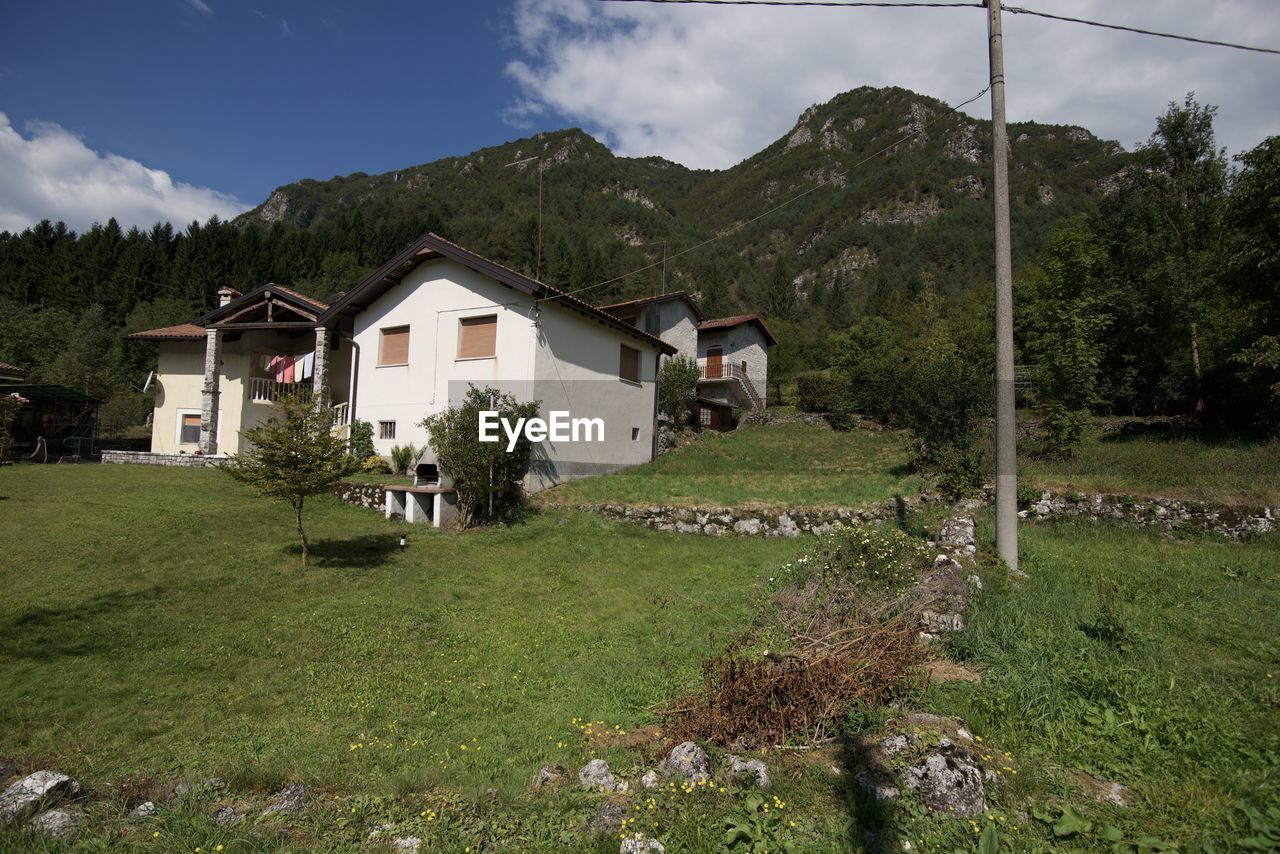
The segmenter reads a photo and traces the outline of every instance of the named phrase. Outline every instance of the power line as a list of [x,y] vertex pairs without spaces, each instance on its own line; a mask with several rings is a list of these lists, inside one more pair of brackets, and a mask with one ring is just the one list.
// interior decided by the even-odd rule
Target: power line
[[[986,8],[986,2],[890,2],[886,0],[850,0],[844,3],[837,0],[597,0],[598,2],[664,4],[671,5],[714,5],[792,7],[861,8]],[[1012,14],[1022,14],[1060,21],[1206,45],[1267,54],[1280,55],[1280,49],[1252,46],[1236,43],[1163,32],[1134,27],[1054,14],[1021,7],[1005,6],[1003,10]]]
[[[1280,49],[1251,46],[1241,44],[1149,30],[1117,24],[1112,24],[1048,13],[1021,7],[1005,6],[1004,11],[1014,14],[1025,14],[1059,21],[1075,23],[1096,27],[1201,44],[1276,55],[1280,55]],[[653,2],[670,2],[670,0],[653,0]]]
[[979,2],[904,2],[851,0],[843,3],[838,0],[599,0],[604,2],[645,3],[679,5],[713,5],[839,7],[917,8],[958,8],[971,7],[982,8],[986,4]]
[[[826,186],[844,179],[851,172],[916,136],[935,124],[985,95],[991,89],[989,85],[974,96],[942,113],[917,129],[899,138],[850,166],[846,170],[799,193],[762,212],[756,216],[706,240],[657,261],[602,282],[542,300],[546,302],[565,296],[573,296],[615,283],[638,273],[649,270],[739,232],[758,221]],[[673,2],[676,0],[661,0],[661,2]]]

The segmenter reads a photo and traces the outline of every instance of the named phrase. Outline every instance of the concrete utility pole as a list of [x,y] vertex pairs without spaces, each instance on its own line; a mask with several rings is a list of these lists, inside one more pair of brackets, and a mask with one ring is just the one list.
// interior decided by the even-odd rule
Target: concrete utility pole
[[1000,0],[987,0],[990,61],[990,81],[992,109],[995,220],[996,308],[996,535],[998,553],[1012,571],[1018,569],[1016,447],[1016,423],[1014,378],[1011,237],[1008,186],[1008,142],[1005,112],[1005,90]]

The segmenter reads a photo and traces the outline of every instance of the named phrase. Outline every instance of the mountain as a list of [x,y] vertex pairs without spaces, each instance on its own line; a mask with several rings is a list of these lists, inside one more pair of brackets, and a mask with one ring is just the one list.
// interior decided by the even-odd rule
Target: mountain
[[[725,171],[692,170],[658,157],[620,158],[579,128],[545,133],[472,153],[377,175],[361,173],[285,185],[236,221],[302,229],[333,228],[354,218],[365,223],[420,222],[502,263],[533,273],[535,269],[539,175],[542,168],[542,279],[599,302],[648,293],[664,286],[695,291],[714,313],[746,308],[774,315],[793,313],[837,294],[840,303],[857,307],[929,277],[943,294],[955,295],[990,277],[992,268],[991,123],[953,112],[943,103],[904,89],[862,87],[807,109],[786,136]],[[1124,149],[1081,128],[1028,122],[1011,125],[1011,196],[1015,265],[1038,254],[1056,220],[1091,210],[1129,159]],[[795,297],[773,293],[766,306],[760,304],[770,279],[782,276],[794,285]],[[648,270],[603,284],[649,264]]]

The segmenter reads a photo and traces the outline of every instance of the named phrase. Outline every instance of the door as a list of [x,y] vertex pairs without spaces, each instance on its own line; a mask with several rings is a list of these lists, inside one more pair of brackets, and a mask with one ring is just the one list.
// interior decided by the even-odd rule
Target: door
[[722,347],[712,347],[707,349],[706,364],[706,376],[710,379],[717,379],[723,377],[723,351]]

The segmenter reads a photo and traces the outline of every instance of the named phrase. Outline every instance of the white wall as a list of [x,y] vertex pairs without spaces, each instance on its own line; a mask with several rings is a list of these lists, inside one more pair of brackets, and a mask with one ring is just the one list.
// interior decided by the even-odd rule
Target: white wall
[[[719,346],[723,348],[724,360],[726,364],[738,365],[745,360],[747,367],[747,374],[762,401],[767,395],[768,361],[767,339],[754,323],[745,323],[728,329],[700,333],[698,340],[698,359],[705,359],[708,348]],[[730,396],[737,384],[721,383],[701,383],[698,389],[699,395],[709,399],[732,403],[739,406],[745,405],[740,394],[736,397]]]
[[677,355],[696,359],[698,338],[697,320],[690,306],[683,300],[668,300],[649,307],[660,311],[660,336],[663,341],[675,347],[678,351]]
[[[375,451],[388,456],[393,445],[426,445],[427,433],[418,423],[449,405],[450,382],[473,382],[477,387],[501,381],[531,380],[534,351],[533,325],[530,319],[531,298],[446,258],[424,262],[355,318],[354,337],[359,347],[355,418],[373,423]],[[460,318],[497,314],[496,356],[488,359],[457,359]],[[400,326],[410,326],[409,359],[408,365],[378,367],[381,329]],[[396,422],[395,440],[379,440],[379,421]]]

